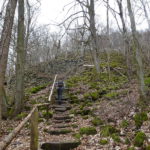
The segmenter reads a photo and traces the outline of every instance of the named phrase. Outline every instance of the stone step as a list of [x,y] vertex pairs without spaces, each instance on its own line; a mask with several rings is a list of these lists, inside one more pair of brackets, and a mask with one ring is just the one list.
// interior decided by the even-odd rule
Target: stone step
[[63,108],[55,108],[55,111],[61,112],[65,112],[67,110],[66,107],[61,107]]
[[53,119],[58,120],[64,120],[71,119],[71,117],[69,116],[57,116],[59,115],[55,116],[54,115]]
[[70,141],[66,142],[53,142],[43,143],[41,147],[42,149],[43,150],[70,150],[77,147],[81,144],[80,141]]
[[71,131],[73,130],[64,128],[62,129],[55,129],[54,131],[54,129],[50,131],[46,131],[46,132],[51,134],[52,135],[58,135],[63,134],[67,134],[73,132]]
[[72,109],[71,108],[71,106],[69,105],[54,105],[51,107],[55,109],[56,108],[66,108],[68,110]]
[[57,125],[55,123],[54,127],[57,128],[69,128],[71,126],[66,124],[61,124]]
[[57,105],[68,104],[70,103],[67,101],[60,101],[60,102],[56,100],[55,102]]
[[67,123],[71,122],[71,119],[68,119],[64,120],[53,120],[54,123]]

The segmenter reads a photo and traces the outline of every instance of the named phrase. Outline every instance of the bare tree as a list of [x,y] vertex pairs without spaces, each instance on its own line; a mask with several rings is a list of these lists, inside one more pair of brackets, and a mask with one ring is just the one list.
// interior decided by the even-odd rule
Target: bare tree
[[99,74],[100,72],[100,67],[99,58],[98,45],[97,36],[95,22],[95,7],[94,0],[90,0],[90,4],[87,0],[87,5],[89,14],[90,22],[90,30],[91,34],[92,48],[94,60],[96,69]]
[[128,77],[129,81],[131,79],[132,71],[132,58],[131,58],[132,56],[130,44],[130,37],[128,35],[127,29],[124,16],[123,7],[123,1],[121,0],[117,0],[117,2],[119,10],[119,15],[122,25],[122,33],[125,47],[126,59],[127,66],[128,70],[127,75],[128,73]]
[[4,115],[6,115],[6,109],[3,111],[1,110],[4,109],[4,102],[6,97],[4,87],[5,75],[7,66],[7,62],[8,56],[9,48],[11,37],[13,23],[14,17],[17,1],[18,0],[9,0],[7,5],[5,17],[2,33],[0,43],[0,119],[1,121],[2,113],[2,112],[5,113]]
[[25,58],[25,50],[24,43],[25,45],[24,41],[25,43],[24,34],[24,0],[18,0],[18,29],[17,46],[17,54],[16,71],[16,87],[15,104],[15,114],[16,114],[20,113],[23,107],[24,95],[24,74]]
[[145,86],[144,79],[143,66],[141,52],[141,47],[139,41],[137,37],[138,37],[138,32],[137,34],[135,19],[131,4],[131,1],[129,0],[127,0],[127,4],[129,15],[130,20],[131,24],[132,35],[133,39],[133,49],[136,57],[137,67],[137,75],[139,79],[140,85],[140,91],[142,96],[145,97]]
[[149,3],[145,0],[140,0],[141,3],[143,8],[146,19],[148,24],[149,29],[150,31],[150,18],[148,14],[149,14],[147,10],[147,7],[145,6],[149,5],[146,3]]

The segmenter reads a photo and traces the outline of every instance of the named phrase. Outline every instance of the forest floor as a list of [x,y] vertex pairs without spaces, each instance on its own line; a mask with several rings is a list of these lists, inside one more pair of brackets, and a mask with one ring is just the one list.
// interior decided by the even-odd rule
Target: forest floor
[[[58,136],[52,135],[45,131],[53,129],[53,121],[52,116],[55,115],[53,109],[50,109],[50,116],[47,121],[46,110],[42,109],[39,110],[39,148],[42,143],[52,141],[65,141],[80,140],[81,144],[73,150],[150,150],[150,107],[149,103],[144,103],[140,98],[137,81],[133,79],[129,82],[124,75],[124,68],[120,66],[121,62],[112,62],[111,79],[108,80],[108,74],[105,70],[105,64],[103,64],[104,70],[100,76],[96,74],[94,69],[89,68],[83,69],[73,76],[69,77],[66,83],[69,89],[65,93],[65,97],[67,97],[69,102],[71,103],[72,109],[67,111],[67,112],[72,118],[70,123],[72,132],[64,134]],[[47,101],[50,89],[50,84],[46,84],[38,86],[31,88],[31,87],[26,90],[27,95],[28,99],[25,106],[25,111],[20,114],[11,120],[7,120],[2,122],[3,127],[0,132],[0,140],[10,133],[23,119],[27,115],[34,104],[43,103]],[[30,128],[29,122],[21,131],[16,138],[15,138],[7,149],[8,150],[29,150],[30,142]],[[150,80],[146,80],[146,84],[149,85],[150,84]],[[53,99],[55,99],[56,93],[55,91]],[[116,67],[119,71],[116,72]]]

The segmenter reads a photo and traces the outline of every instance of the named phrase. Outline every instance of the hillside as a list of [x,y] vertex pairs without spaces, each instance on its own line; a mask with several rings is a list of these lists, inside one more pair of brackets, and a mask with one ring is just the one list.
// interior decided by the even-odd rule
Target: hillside
[[[108,62],[104,53],[101,66],[102,72],[99,74],[96,73],[95,68],[91,67],[86,67],[79,65],[81,67],[75,67],[76,72],[73,71],[73,74],[66,75],[66,70],[60,76],[62,80],[64,76],[67,89],[64,94],[64,96],[70,104],[71,109],[67,111],[64,115],[67,114],[72,117],[71,121],[69,124],[69,129],[66,130],[66,134],[52,135],[49,134],[50,131],[56,132],[60,131],[53,126],[53,117],[56,117],[54,109],[51,109],[49,119],[47,120],[47,116],[45,111],[42,107],[40,110],[39,126],[40,132],[40,143],[52,141],[63,141],[78,140],[82,142],[76,150],[89,150],[93,149],[97,150],[100,149],[105,150],[109,149],[122,150],[131,150],[135,149],[144,150],[149,150],[150,139],[149,128],[150,124],[149,119],[150,119],[149,106],[147,101],[143,101],[140,97],[138,89],[138,84],[136,79],[132,79],[129,81],[126,74],[126,68],[123,62],[124,56],[113,51],[109,64],[110,68],[110,73],[108,73]],[[41,75],[39,83],[39,74],[41,73],[40,69],[36,69],[37,72],[31,75],[27,83],[33,83],[31,84],[27,84],[26,89],[26,95],[27,99],[24,112],[15,117],[15,121],[3,121],[3,128],[1,131],[2,137],[7,134],[26,116],[33,105],[47,102],[50,89],[52,82],[53,72],[50,79],[49,76],[46,72],[42,72],[48,75],[46,78]],[[26,150],[29,146],[29,129],[27,125],[16,138],[19,139],[19,143],[13,142],[8,149],[13,149],[14,145],[16,150]],[[150,85],[148,76],[145,81],[148,87]],[[55,100],[56,94],[56,90],[53,95],[53,100]],[[70,73],[70,66],[67,70]],[[25,74],[30,74],[30,71]],[[34,82],[39,84],[37,86]]]

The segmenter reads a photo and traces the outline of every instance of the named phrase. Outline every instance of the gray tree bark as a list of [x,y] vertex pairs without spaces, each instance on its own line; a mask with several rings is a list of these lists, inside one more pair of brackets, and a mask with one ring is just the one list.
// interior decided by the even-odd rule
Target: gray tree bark
[[90,23],[91,40],[92,44],[91,42],[93,56],[96,69],[99,74],[100,72],[100,61],[98,49],[98,43],[96,30],[95,23],[95,5],[94,0],[90,0],[90,4],[89,1],[87,4],[90,21],[89,23]]
[[137,75],[139,80],[140,90],[142,96],[145,97],[145,87],[144,78],[143,65],[142,60],[141,47],[140,45],[137,36],[138,38],[138,34],[136,29],[136,25],[134,15],[131,4],[131,1],[129,0],[127,0],[127,4],[129,16],[131,24],[132,35],[133,39],[133,48],[135,56],[135,59],[137,63]]
[[119,10],[119,14],[121,21],[122,25],[122,29],[123,33],[122,31],[123,37],[125,50],[126,56],[126,62],[128,70],[127,75],[128,73],[128,79],[131,80],[132,72],[132,56],[130,44],[128,35],[126,26],[124,17],[123,12],[124,14],[123,9],[123,7],[122,0],[117,0],[117,2]]
[[15,114],[16,114],[20,113],[23,107],[24,93],[24,73],[25,57],[25,47],[24,30],[24,0],[18,0],[18,29],[17,46],[17,55],[16,72],[16,87],[15,104]]
[[[0,121],[2,117],[3,114],[5,117],[6,113],[6,108],[4,107],[5,105],[4,97],[6,97],[5,92],[4,85],[3,85],[5,80],[5,76],[7,65],[8,55],[10,42],[11,38],[13,22],[14,21],[14,17],[17,1],[18,0],[9,0],[7,5],[5,17],[3,27],[0,43]],[[1,113],[3,112],[4,114]],[[3,108],[2,106],[3,104]]]

